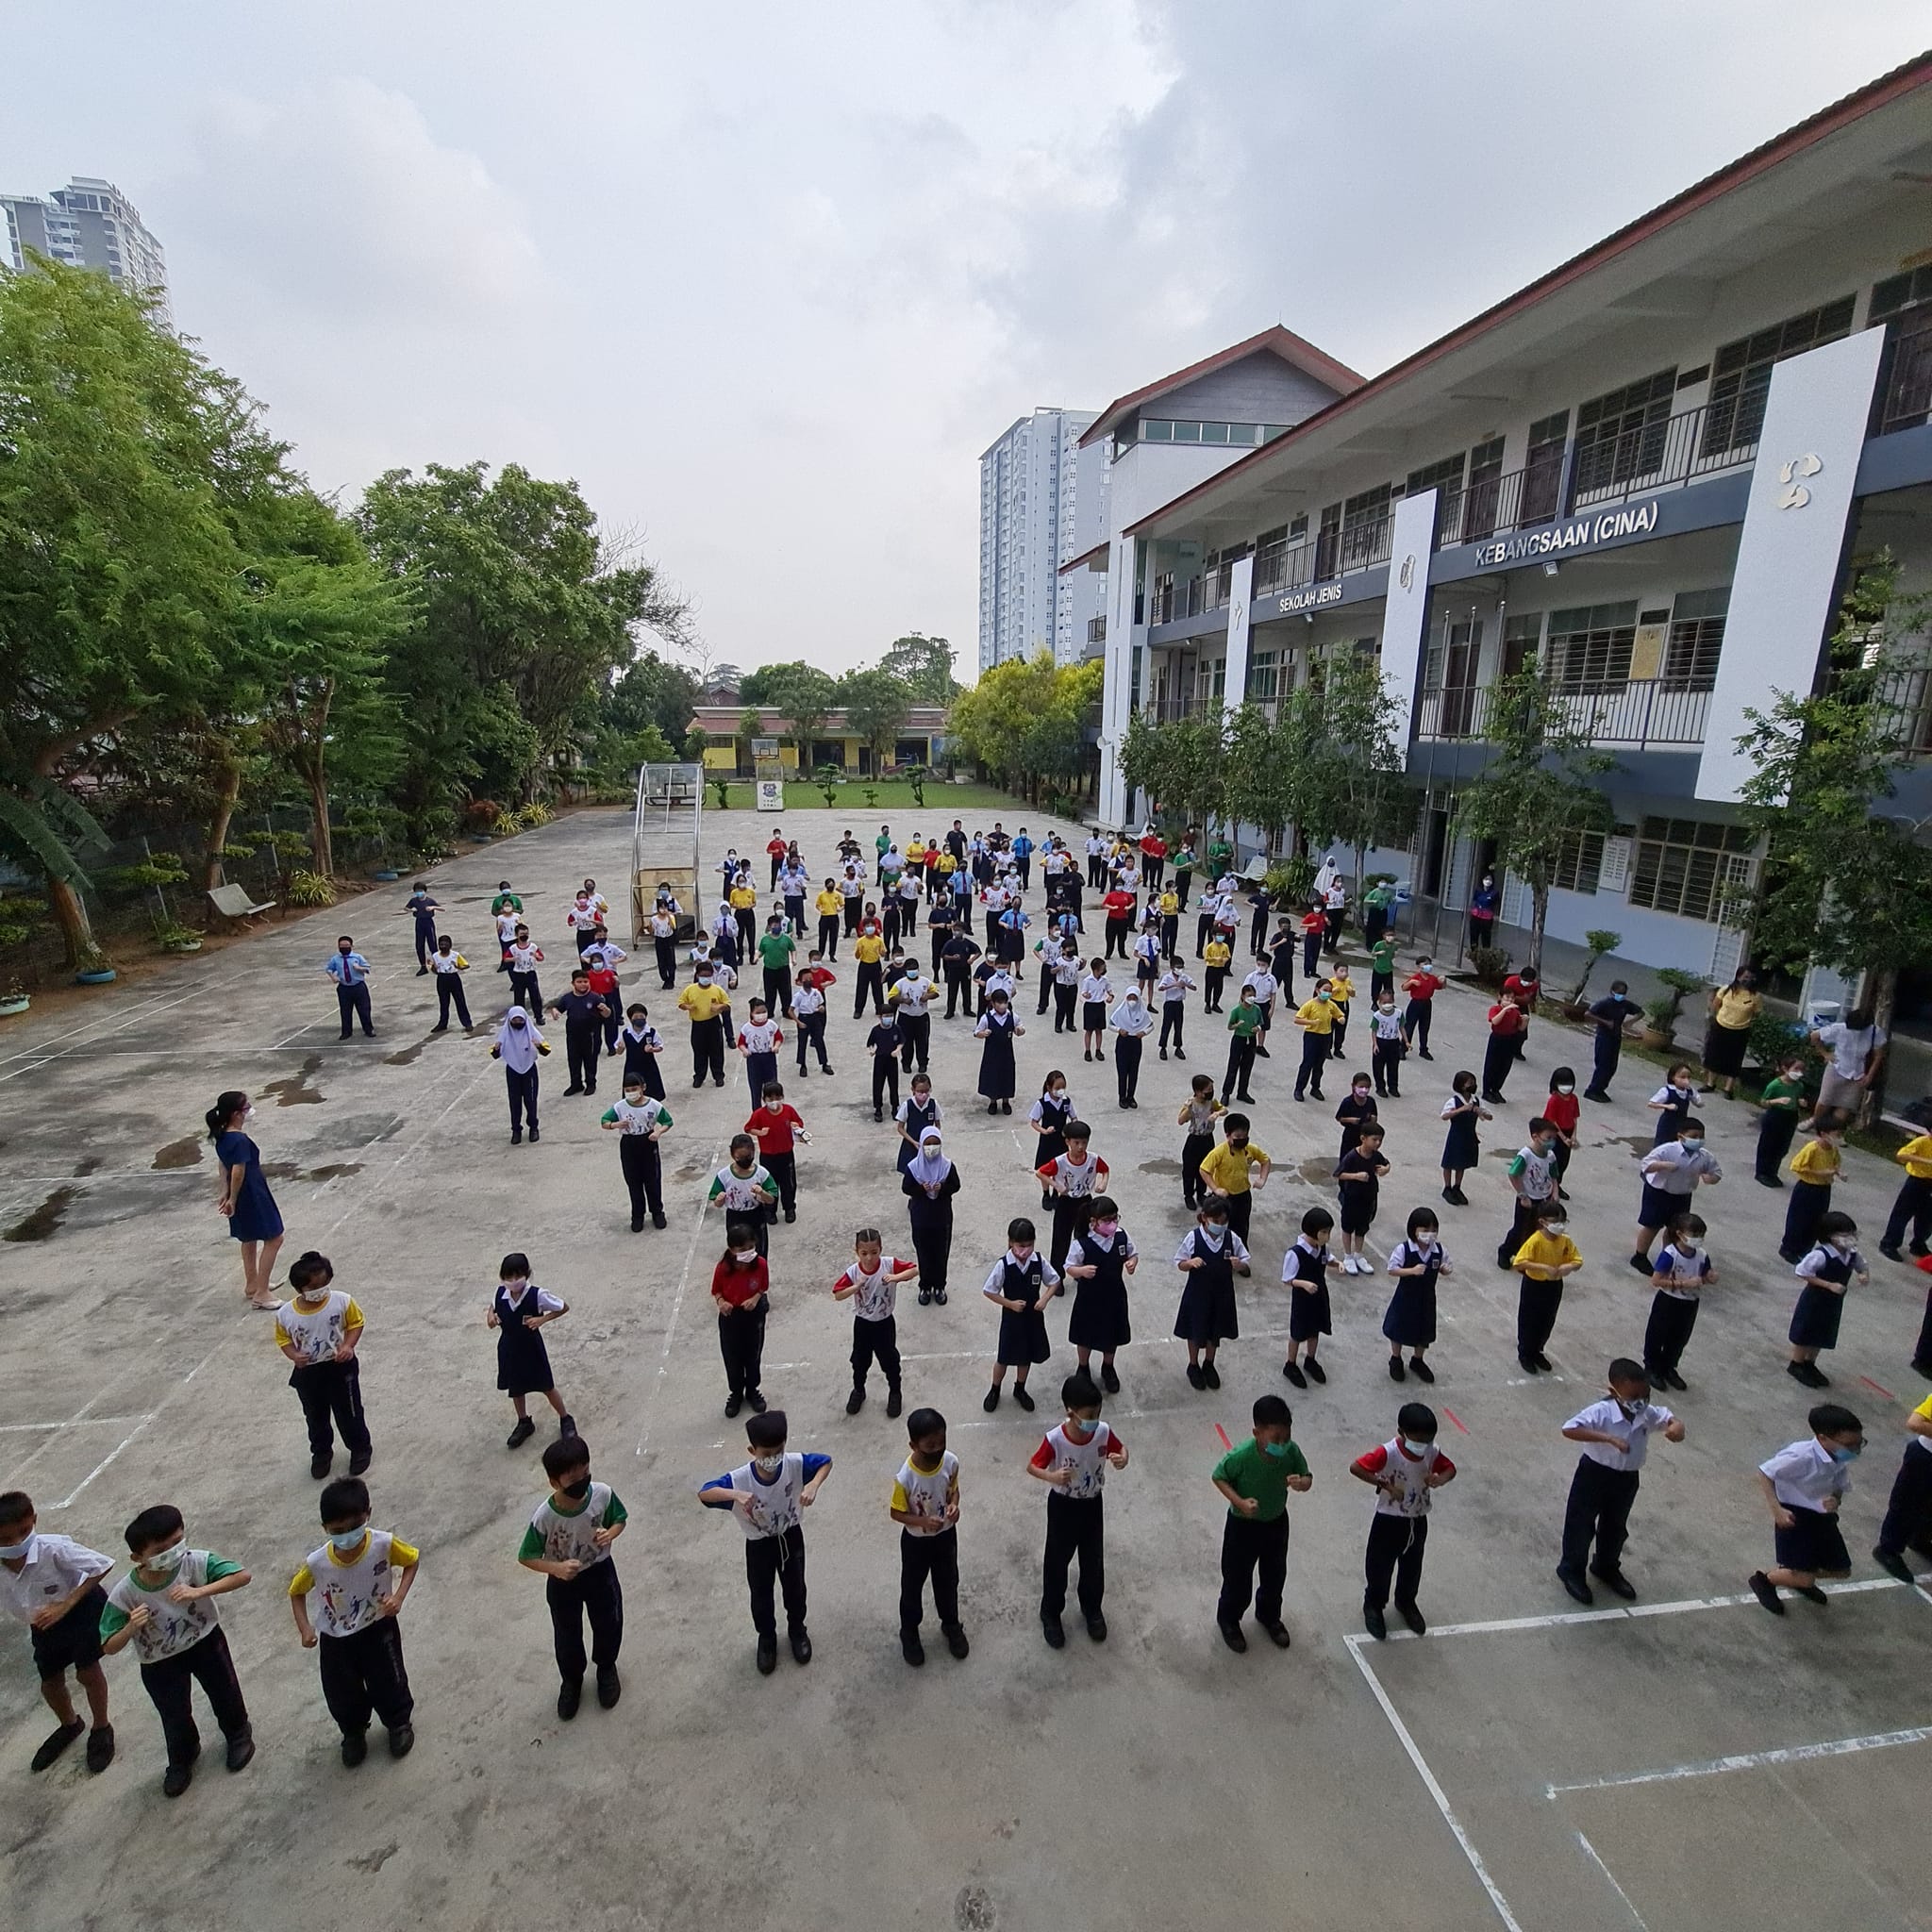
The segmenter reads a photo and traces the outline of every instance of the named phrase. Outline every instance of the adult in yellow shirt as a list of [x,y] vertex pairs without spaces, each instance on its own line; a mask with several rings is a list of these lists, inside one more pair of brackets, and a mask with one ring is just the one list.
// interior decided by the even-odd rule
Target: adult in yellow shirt
[[1550,1338],[1562,1299],[1564,1279],[1583,1265],[1580,1253],[1567,1232],[1567,1214],[1561,1203],[1552,1200],[1539,1211],[1537,1229],[1517,1249],[1509,1263],[1520,1274],[1518,1323],[1518,1360],[1525,1374],[1550,1372],[1552,1365],[1543,1351]]
[[818,949],[824,959],[828,961],[837,959],[837,946],[844,900],[833,878],[826,877],[823,889],[815,896],[814,907],[818,919]]
[[1323,979],[1317,982],[1310,997],[1296,1009],[1292,1017],[1293,1024],[1302,1030],[1302,1060],[1295,1078],[1294,1098],[1299,1103],[1309,1090],[1317,1100],[1323,1100],[1322,1072],[1333,1052],[1331,1034],[1338,1023],[1345,1024],[1346,1011],[1330,998],[1332,980]]
[[[1927,1236],[1932,1230],[1932,1135],[1919,1135],[1896,1150],[1893,1158],[1906,1168],[1906,1177],[1892,1207],[1879,1246],[1881,1254],[1897,1262],[1906,1259],[1900,1246],[1908,1220],[1911,1225],[1910,1254],[1920,1257],[1928,1254]],[[1929,1359],[1922,1347],[1917,1359]]]
[[1227,1203],[1229,1227],[1246,1242],[1252,1215],[1253,1190],[1265,1185],[1272,1171],[1272,1158],[1251,1141],[1251,1122],[1245,1114],[1229,1112],[1223,1121],[1224,1139],[1201,1160],[1199,1172],[1204,1188]]
[[718,1087],[724,1085],[724,1017],[730,1005],[728,992],[715,983],[709,962],[700,962],[694,982],[680,993],[677,1004],[691,1021],[693,1062],[693,1090],[702,1086],[708,1070]]
[[[1873,1555],[1881,1567],[1907,1584],[1915,1580],[1904,1556],[1908,1547],[1924,1557],[1932,1557],[1932,1396],[1928,1396],[1905,1419],[1908,1439]],[[1920,1356],[1924,1357],[1926,1337],[1922,1335]]]
[[1755,972],[1747,966],[1740,967],[1727,986],[1713,990],[1708,1002],[1709,1021],[1703,1048],[1704,1082],[1700,1090],[1707,1092],[1718,1089],[1733,1098],[1745,1056],[1750,1027],[1763,1008]]

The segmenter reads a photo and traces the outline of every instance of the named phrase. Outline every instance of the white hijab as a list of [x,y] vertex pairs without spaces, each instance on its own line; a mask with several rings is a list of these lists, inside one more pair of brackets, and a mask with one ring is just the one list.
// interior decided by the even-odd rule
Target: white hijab
[[936,1128],[928,1128],[922,1134],[918,1152],[908,1163],[908,1172],[918,1185],[924,1187],[941,1184],[953,1169],[953,1162],[943,1154],[941,1134]]
[[[508,1009],[499,1026],[496,1041],[504,1068],[520,1074],[530,1071],[537,1062],[537,1049],[544,1037],[522,1008]],[[524,1024],[513,1024],[513,1017],[523,1014]]]

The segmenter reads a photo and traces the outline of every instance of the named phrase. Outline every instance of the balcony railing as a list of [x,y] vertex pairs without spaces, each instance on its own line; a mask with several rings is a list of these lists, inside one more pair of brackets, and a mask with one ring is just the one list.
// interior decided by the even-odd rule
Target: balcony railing
[[[1570,724],[1598,745],[1611,747],[1694,746],[1703,743],[1710,691],[1688,688],[1681,680],[1640,680],[1598,691],[1556,692],[1556,703]],[[1422,692],[1416,706],[1418,737],[1425,741],[1487,740],[1494,724],[1495,688],[1491,686],[1451,686]]]
[[1874,699],[1884,710],[1888,735],[1902,752],[1916,756],[1932,753],[1932,662],[1898,668],[1879,681]]
[[1387,513],[1323,530],[1314,538],[1291,545],[1284,541],[1269,544],[1257,554],[1253,589],[1255,597],[1291,591],[1387,562],[1391,554],[1392,518]]
[[1195,696],[1150,699],[1141,707],[1143,715],[1156,724],[1167,724],[1199,716],[1212,708],[1218,708],[1218,701]]
[[[1871,434],[1880,436],[1924,425],[1932,418],[1932,325],[1923,325],[1914,331],[1901,330],[1886,347],[1887,361],[1874,411]],[[1918,310],[1908,312],[1902,322],[1924,314]]]
[[1091,644],[1104,642],[1107,636],[1107,620],[1105,616],[1095,616],[1088,620],[1086,630],[1086,641]]

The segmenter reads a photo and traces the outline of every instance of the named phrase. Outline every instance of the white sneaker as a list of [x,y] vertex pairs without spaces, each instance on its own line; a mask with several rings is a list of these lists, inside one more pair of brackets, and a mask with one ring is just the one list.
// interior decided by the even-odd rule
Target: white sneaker
[[1357,1257],[1357,1272],[1364,1274],[1373,1274],[1377,1272],[1376,1265],[1365,1254]]
[[1357,1271],[1357,1258],[1352,1252],[1343,1256],[1342,1266],[1345,1273],[1353,1276]]

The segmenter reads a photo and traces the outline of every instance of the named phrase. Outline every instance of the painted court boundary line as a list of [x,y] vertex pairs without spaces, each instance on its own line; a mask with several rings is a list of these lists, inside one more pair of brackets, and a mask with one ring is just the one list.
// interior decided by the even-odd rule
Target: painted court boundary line
[[1932,1740],[1932,1724],[1890,1732],[1735,1755],[1651,1771],[1545,1787],[1550,1800],[1567,1794],[1685,1780],[1766,1767],[1812,1761],[1895,1747]]

